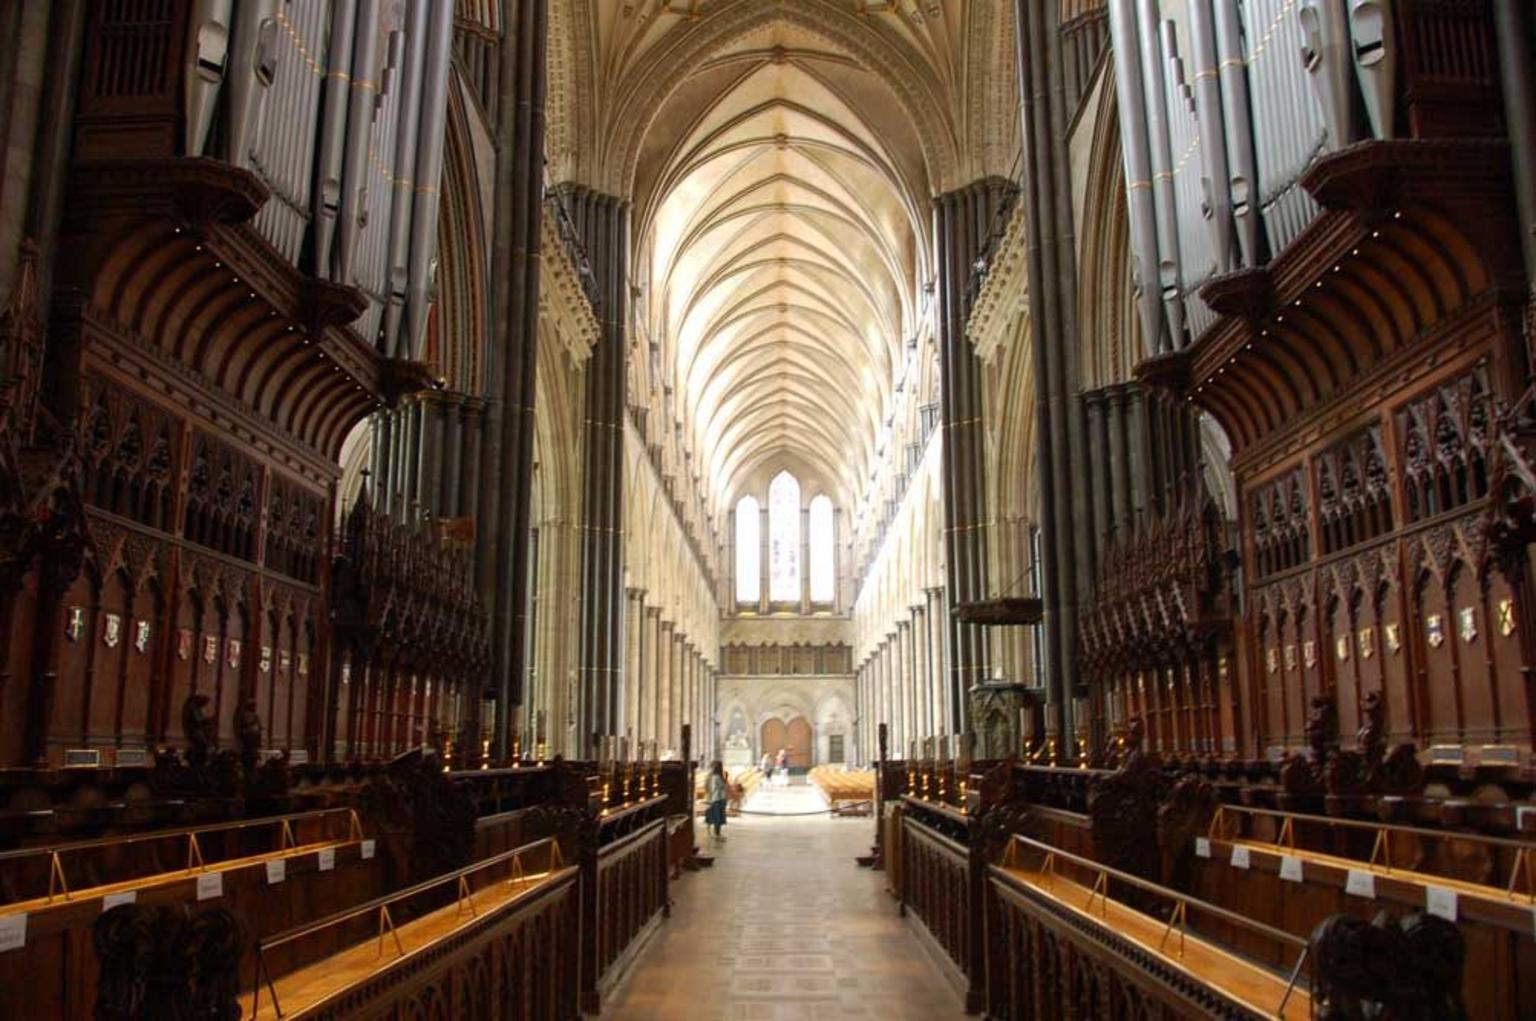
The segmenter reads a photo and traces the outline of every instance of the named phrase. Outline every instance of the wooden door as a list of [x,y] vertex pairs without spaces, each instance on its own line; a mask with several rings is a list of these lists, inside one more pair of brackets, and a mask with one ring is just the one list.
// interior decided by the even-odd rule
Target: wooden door
[[760,733],[761,741],[760,754],[767,754],[776,761],[779,749],[789,747],[787,728],[784,722],[777,718],[771,718],[763,722]]
[[787,748],[789,765],[793,768],[808,768],[812,763],[812,729],[808,721],[802,716],[797,716],[789,722],[784,747]]

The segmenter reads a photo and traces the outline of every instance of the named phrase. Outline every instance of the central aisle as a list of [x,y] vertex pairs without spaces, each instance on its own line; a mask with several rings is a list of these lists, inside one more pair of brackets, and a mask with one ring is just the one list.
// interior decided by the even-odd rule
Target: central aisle
[[884,889],[884,874],[857,867],[853,856],[868,851],[874,828],[871,820],[821,817],[742,817],[729,820],[723,845],[703,837],[700,851],[715,855],[715,867],[690,874],[672,886],[674,909],[601,1016],[622,1021],[832,1021],[836,1019],[958,1021],[964,1018],[961,1001],[898,915],[895,901]]

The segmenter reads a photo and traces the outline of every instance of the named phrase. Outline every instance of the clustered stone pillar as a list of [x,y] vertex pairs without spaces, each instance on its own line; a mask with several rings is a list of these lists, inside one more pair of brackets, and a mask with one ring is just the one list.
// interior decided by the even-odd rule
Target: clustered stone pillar
[[625,201],[577,186],[566,193],[572,221],[596,278],[596,310],[600,331],[587,370],[586,447],[583,508],[581,650],[581,698],[584,712],[578,732],[584,741],[596,734],[612,734],[622,730],[623,584],[623,483],[626,376],[625,370],[629,209]]
[[1078,605],[1089,584],[1091,515],[1087,506],[1084,427],[1081,405],[1076,399],[1080,376],[1076,318],[1077,294],[1072,206],[1066,140],[1070,114],[1065,109],[1057,5],[1015,0],[1018,72],[1025,154],[1024,197],[1029,232],[1028,309],[1033,327],[1037,386],[1037,475],[1041,509],[1044,625],[1049,703],[1047,730],[1065,737],[1072,733],[1070,684],[1074,683]]
[[941,423],[944,430],[941,465],[944,499],[944,534],[949,621],[950,681],[946,695],[950,718],[962,721],[967,690],[988,678],[988,650],[984,628],[958,622],[954,611],[959,604],[984,600],[989,596],[987,581],[985,446],[980,363],[965,332],[973,297],[970,287],[974,263],[983,254],[999,209],[1011,201],[1015,188],[1012,182],[996,177],[983,179],[938,197],[935,201],[936,250],[938,254],[939,343],[942,380]]
[[507,757],[522,700],[527,649],[527,615],[536,365],[542,223],[547,22],[547,0],[517,0],[509,6],[506,36],[500,50],[496,131],[495,206],[491,244],[491,341],[498,369],[486,379],[488,403],[478,429],[470,415],[456,428],[468,441],[459,469],[464,495],[459,510],[477,519],[477,571],[480,591],[486,595],[491,623],[492,675],[489,686],[498,701],[492,756]]

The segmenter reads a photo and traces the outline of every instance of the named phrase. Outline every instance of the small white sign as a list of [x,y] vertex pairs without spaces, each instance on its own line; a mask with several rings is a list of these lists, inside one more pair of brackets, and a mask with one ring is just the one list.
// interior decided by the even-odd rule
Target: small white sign
[[1197,857],[1210,859],[1211,855],[1211,847],[1209,839],[1204,837],[1195,837],[1195,853]]
[[136,903],[137,895],[136,891],[130,890],[121,892],[109,894],[103,897],[102,911],[106,912],[120,905]]
[[376,843],[374,839],[365,839],[360,842],[360,851],[361,859],[366,860],[371,859],[375,856]]
[[1525,822],[1528,817],[1536,817],[1536,806],[1516,806],[1516,832],[1523,832],[1525,828]]
[[27,913],[18,913],[0,917],[0,952],[24,948],[26,941]]
[[334,848],[325,848],[318,851],[317,855],[318,869],[321,872],[333,870],[335,866],[335,852]]
[[1303,867],[1302,860],[1298,857],[1290,855],[1281,855],[1279,873],[1281,879],[1292,882],[1299,883],[1303,881]]
[[1246,845],[1234,844],[1231,849],[1230,863],[1232,867],[1246,870],[1251,867],[1250,850]]
[[266,877],[269,885],[283,883],[286,878],[286,859],[276,859],[266,862]]
[[197,877],[196,890],[198,901],[222,897],[223,893],[223,872],[210,872],[201,874]]
[[1347,894],[1370,899],[1375,899],[1374,874],[1368,871],[1353,869],[1348,869],[1345,889]]
[[1457,921],[1458,896],[1456,890],[1430,885],[1425,888],[1425,898],[1426,908],[1429,913],[1453,922]]

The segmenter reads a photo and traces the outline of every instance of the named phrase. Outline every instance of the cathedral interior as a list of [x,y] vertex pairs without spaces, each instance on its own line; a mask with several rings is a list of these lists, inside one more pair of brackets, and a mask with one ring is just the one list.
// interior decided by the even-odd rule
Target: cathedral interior
[[1536,1018],[1536,7],[1527,0],[5,0],[0,23],[0,1018],[773,1019]]

